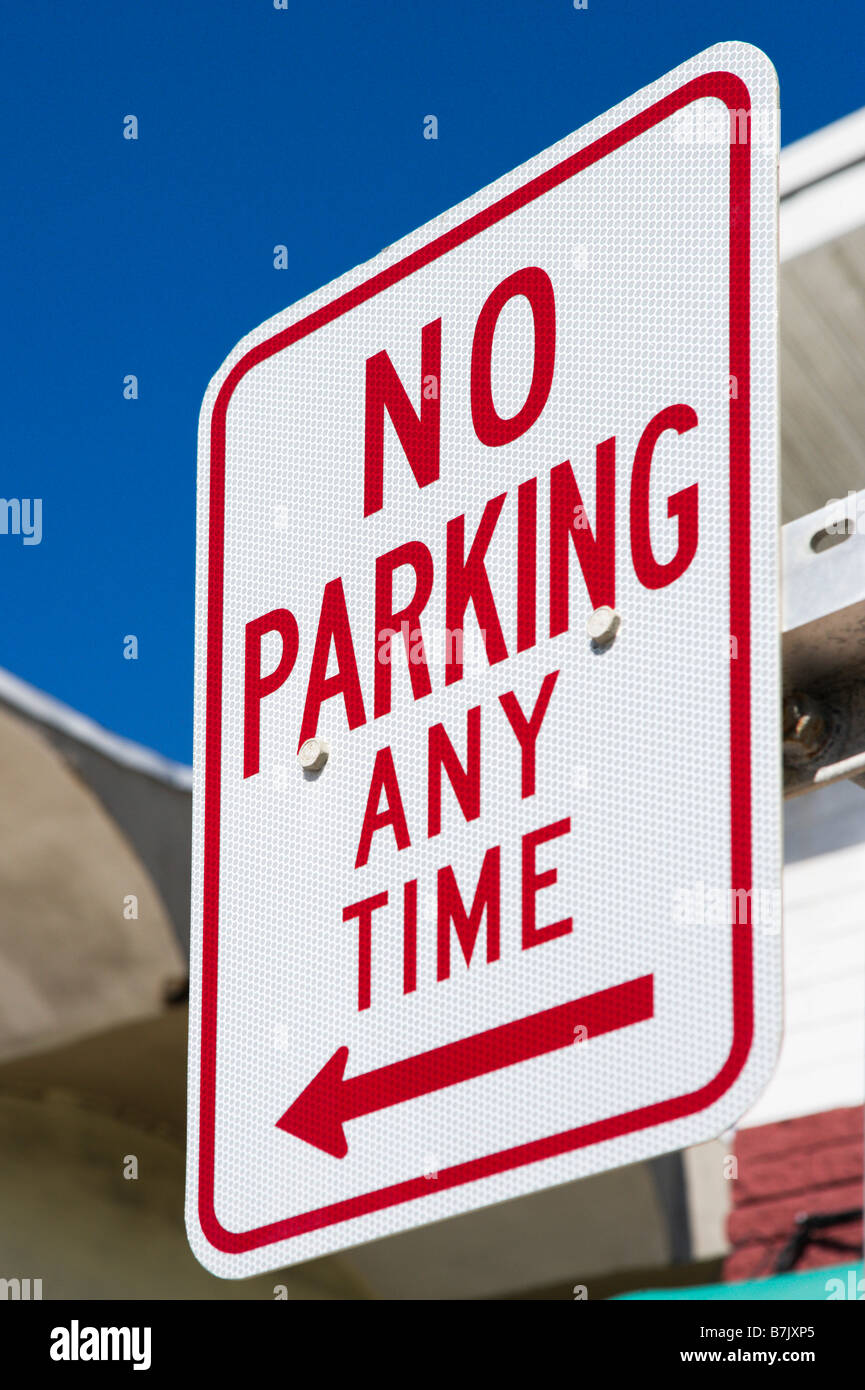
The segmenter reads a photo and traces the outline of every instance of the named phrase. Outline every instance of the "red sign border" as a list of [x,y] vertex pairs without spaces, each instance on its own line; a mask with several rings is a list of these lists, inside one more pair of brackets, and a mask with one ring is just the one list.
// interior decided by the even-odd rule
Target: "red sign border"
[[[446,253],[697,100],[717,97],[733,112],[752,108],[747,84],[736,74],[721,70],[701,74],[588,145],[391,266],[253,348],[231,370],[219,390],[211,418],[207,627],[203,910],[198,1177],[198,1210],[201,1229],[212,1246],[225,1253],[242,1253],[502,1172],[693,1114],[712,1104],[731,1087],[745,1065],[753,1039],[753,948],[749,894],[748,922],[732,924],[733,1034],[729,1055],[717,1075],[696,1091],[453,1166],[432,1177],[422,1176],[243,1232],[228,1231],[215,1213],[215,1117],[221,761],[224,509],[226,419],[229,402],[239,382],[255,366]],[[729,295],[729,373],[737,382],[737,394],[730,402],[730,628],[736,659],[730,661],[731,752],[731,865],[733,886],[750,891],[752,880],[750,680],[750,226],[751,133],[749,121],[745,139],[730,142]]]

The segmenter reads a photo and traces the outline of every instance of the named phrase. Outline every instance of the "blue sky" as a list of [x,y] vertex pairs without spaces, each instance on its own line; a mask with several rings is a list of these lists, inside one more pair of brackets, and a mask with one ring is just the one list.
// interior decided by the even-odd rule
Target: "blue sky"
[[[3,47],[6,339],[0,496],[43,498],[43,541],[37,547],[0,534],[0,665],[116,730],[186,762],[191,757],[195,454],[198,410],[206,383],[238,339],[264,319],[354,265],[715,41],[744,38],[766,50],[780,73],[784,144],[865,104],[861,6],[844,3],[698,3],[688,0],[591,0],[583,12],[568,0],[437,0],[430,2],[291,0],[283,12],[269,0],[91,0],[88,4],[6,6]],[[141,122],[137,142],[122,139],[123,117],[133,112]],[[289,269],[274,271],[272,249],[279,242],[289,248]],[[132,632],[139,639],[139,660],[123,660],[123,638]],[[439,140],[422,139],[422,119],[438,115]],[[123,400],[123,378],[138,375],[139,400]]]

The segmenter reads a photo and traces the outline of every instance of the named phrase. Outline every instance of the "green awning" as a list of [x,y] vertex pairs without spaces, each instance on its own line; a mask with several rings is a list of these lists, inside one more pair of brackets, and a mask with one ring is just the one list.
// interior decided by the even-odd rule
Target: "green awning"
[[792,1273],[741,1283],[701,1285],[671,1289],[650,1289],[618,1295],[618,1300],[711,1300],[715,1301],[798,1300],[824,1301],[841,1300],[853,1301],[865,1297],[865,1279],[863,1275],[863,1263],[855,1265],[826,1267],[802,1273]]

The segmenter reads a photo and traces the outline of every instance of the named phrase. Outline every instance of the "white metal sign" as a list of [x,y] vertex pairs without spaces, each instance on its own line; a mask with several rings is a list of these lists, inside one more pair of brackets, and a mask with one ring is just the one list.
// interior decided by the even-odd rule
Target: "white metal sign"
[[766,57],[744,44],[714,47],[241,341],[210,385],[201,411],[188,1226],[196,1255],[218,1275],[250,1275],[709,1138],[735,1122],[770,1075],[779,1039],[779,792],[776,534],[776,77]]

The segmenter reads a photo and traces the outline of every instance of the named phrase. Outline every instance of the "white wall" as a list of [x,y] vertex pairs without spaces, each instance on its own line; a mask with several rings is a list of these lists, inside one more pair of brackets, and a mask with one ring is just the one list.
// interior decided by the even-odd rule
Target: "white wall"
[[805,794],[785,804],[784,936],[785,958],[785,1030],[779,1063],[766,1091],[741,1123],[750,1126],[861,1103],[865,1097],[865,791],[848,781]]

